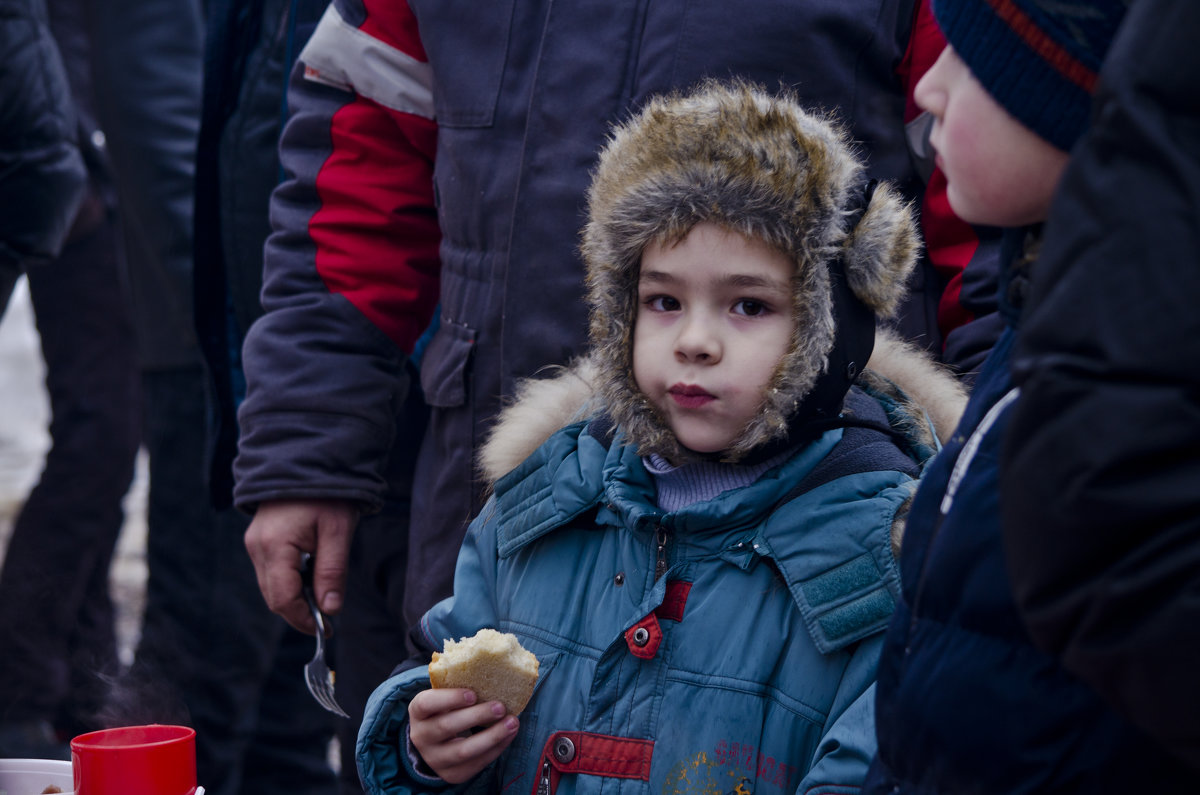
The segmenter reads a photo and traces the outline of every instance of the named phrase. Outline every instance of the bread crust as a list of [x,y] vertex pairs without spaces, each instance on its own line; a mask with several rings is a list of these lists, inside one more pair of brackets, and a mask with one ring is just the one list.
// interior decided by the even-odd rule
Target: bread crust
[[526,708],[537,681],[539,664],[535,655],[523,648],[515,635],[485,628],[469,638],[445,641],[443,653],[434,652],[428,670],[432,688],[466,688],[475,692],[479,703],[501,701],[509,714],[518,715]]

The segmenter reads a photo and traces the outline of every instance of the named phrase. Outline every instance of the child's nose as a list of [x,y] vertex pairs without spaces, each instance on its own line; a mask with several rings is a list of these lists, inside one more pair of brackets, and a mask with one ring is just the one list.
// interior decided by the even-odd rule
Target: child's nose
[[946,74],[951,64],[951,60],[954,56],[950,48],[946,47],[935,62],[920,79],[913,90],[913,98],[918,107],[938,118],[943,115],[946,101],[945,88]]
[[694,361],[713,363],[719,360],[721,352],[719,336],[714,331],[712,325],[701,315],[693,315],[684,320],[676,341],[676,356],[683,361]]

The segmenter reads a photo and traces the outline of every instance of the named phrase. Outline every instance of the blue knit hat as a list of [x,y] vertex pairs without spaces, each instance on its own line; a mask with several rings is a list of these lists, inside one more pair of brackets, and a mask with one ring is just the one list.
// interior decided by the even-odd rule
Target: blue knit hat
[[1087,125],[1091,99],[1100,65],[1128,8],[1129,0],[933,0],[933,12],[947,40],[992,97],[1020,122],[1060,150],[1069,151]]

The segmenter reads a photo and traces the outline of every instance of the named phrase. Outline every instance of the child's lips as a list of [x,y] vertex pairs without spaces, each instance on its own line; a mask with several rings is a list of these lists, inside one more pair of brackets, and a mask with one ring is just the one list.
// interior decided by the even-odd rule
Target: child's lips
[[702,407],[717,398],[698,385],[682,384],[676,384],[669,388],[668,393],[680,407],[690,409]]

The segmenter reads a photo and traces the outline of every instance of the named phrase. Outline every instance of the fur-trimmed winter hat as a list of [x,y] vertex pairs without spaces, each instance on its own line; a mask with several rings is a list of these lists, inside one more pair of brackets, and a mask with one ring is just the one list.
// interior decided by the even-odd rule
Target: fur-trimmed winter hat
[[782,251],[798,265],[793,279],[795,332],[791,348],[776,368],[759,413],[722,458],[738,462],[780,442],[798,441],[797,429],[811,420],[835,418],[850,385],[871,354],[876,318],[895,314],[920,246],[908,205],[887,185],[868,182],[845,133],[829,119],[806,110],[789,94],[771,94],[754,85],[709,81],[692,93],[654,98],[632,120],[616,127],[601,154],[588,195],[589,217],[582,241],[591,310],[590,337],[599,370],[597,386],[610,414],[643,456],[656,453],[678,465],[701,456],[680,446],[662,417],[636,386],[631,365],[641,254],[653,242],[680,242],[700,222],[711,222]]
[[996,102],[1045,141],[1064,151],[1070,150],[1087,126],[1092,96],[1100,67],[1131,0],[933,0],[933,13],[949,43]]

